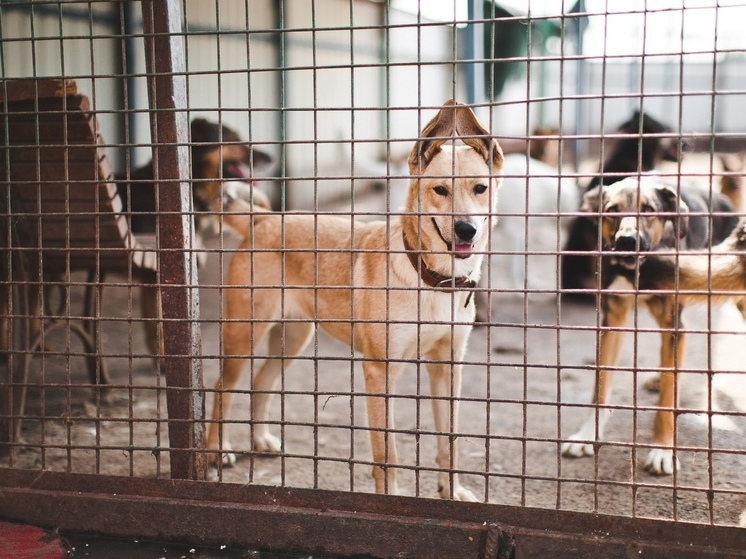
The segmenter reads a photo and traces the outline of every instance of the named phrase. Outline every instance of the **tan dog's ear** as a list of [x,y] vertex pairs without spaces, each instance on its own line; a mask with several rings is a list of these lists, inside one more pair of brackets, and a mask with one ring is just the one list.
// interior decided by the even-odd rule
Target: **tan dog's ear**
[[441,146],[453,135],[455,128],[456,108],[454,100],[449,100],[445,104],[434,118],[426,125],[421,134],[422,139],[413,146],[408,161],[412,174],[417,174],[420,170],[425,168],[441,150]]
[[587,216],[591,219],[597,220],[599,211],[602,203],[602,186],[600,185],[586,192],[583,197],[583,201],[580,210],[584,212],[587,212],[591,215]]
[[469,146],[482,155],[486,163],[489,165],[491,157],[493,165],[493,172],[499,172],[503,166],[503,154],[499,145],[495,139],[490,137],[490,132],[482,124],[470,108],[458,103],[456,111],[456,135],[461,138],[464,143]]
[[689,216],[690,210],[688,206],[677,194],[673,188],[666,186],[659,186],[656,190],[660,201],[661,201],[663,211],[669,214],[676,214],[667,216],[666,220],[670,220],[675,229],[678,221],[678,232],[679,238],[684,238],[688,232]]
[[490,138],[490,134],[478,120],[471,109],[452,100],[447,101],[435,117],[423,129],[420,141],[416,143],[411,152],[408,161],[411,173],[415,174],[421,169],[425,168],[441,150],[441,146],[455,135],[467,145],[476,150],[488,164],[492,158],[495,173],[501,171],[503,163],[503,157],[502,150],[494,139]]

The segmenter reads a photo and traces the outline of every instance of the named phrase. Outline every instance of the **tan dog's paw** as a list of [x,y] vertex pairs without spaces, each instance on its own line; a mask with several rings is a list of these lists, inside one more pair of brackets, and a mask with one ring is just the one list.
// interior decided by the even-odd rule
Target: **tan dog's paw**
[[226,467],[234,467],[236,463],[236,455],[231,451],[232,447],[229,441],[225,440],[223,442],[223,452],[209,452],[207,455],[207,464],[215,468],[219,463]]
[[453,495],[451,496],[449,488],[439,488],[439,493],[442,499],[452,499],[456,501],[471,502],[478,502],[478,500],[474,494],[469,490],[460,485],[455,487],[453,491]]
[[207,453],[207,462],[210,467],[216,468],[219,462],[223,467],[234,467],[236,463],[236,455],[230,452],[226,453],[220,453],[217,452],[213,453]]
[[263,453],[281,453],[281,440],[268,432],[264,433],[255,433],[253,443],[255,451]]
[[582,434],[578,433],[579,434],[572,435],[569,440],[562,445],[561,452],[563,456],[574,457],[593,456],[595,453],[592,443],[582,442],[572,442],[586,439]]
[[679,470],[680,466],[679,460],[673,455],[673,451],[669,449],[654,448],[650,452],[644,464],[644,469],[655,475],[673,475],[674,469]]
[[222,454],[222,465],[225,467],[235,467],[237,458],[235,454],[231,452],[227,452]]
[[[441,498],[446,499],[452,499],[456,501],[479,502],[472,492],[462,486],[457,476],[444,472],[439,473],[438,486],[438,492]],[[451,494],[451,484],[453,481],[453,490]]]

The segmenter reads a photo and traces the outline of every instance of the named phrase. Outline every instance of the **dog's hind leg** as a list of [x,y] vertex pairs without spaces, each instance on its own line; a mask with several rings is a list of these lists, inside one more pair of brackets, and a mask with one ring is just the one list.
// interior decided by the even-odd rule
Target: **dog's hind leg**
[[594,454],[594,446],[593,442],[602,440],[606,423],[611,414],[611,410],[601,408],[609,402],[613,372],[609,367],[613,367],[618,363],[623,341],[623,326],[625,325],[630,303],[626,298],[611,295],[603,297],[602,306],[604,316],[600,336],[599,361],[593,400],[594,406],[580,430],[571,436],[567,442],[563,443],[561,450],[563,455],[571,457],[580,457]]
[[[248,321],[225,322],[224,327],[224,352],[227,357],[223,360],[221,377],[217,380],[214,389],[212,416],[209,429],[206,448],[212,451],[228,451],[222,459],[224,464],[234,466],[236,458],[234,454],[229,452],[232,448],[227,433],[227,426],[223,424],[228,420],[233,392],[251,356],[255,355],[255,350],[272,324],[268,322],[258,323],[253,323]],[[212,452],[208,457],[208,461],[214,464],[220,460],[220,452]],[[241,355],[243,357],[230,357]]]
[[[451,343],[442,345],[426,356],[434,362],[427,364],[430,381],[432,405],[437,435],[437,452],[436,461],[440,469],[438,483],[438,491],[442,498],[473,502],[477,501],[473,493],[460,485],[458,473],[458,439],[459,398],[460,394],[463,351],[458,352],[456,356],[451,357]],[[453,358],[457,362],[449,363]]]
[[302,352],[310,340],[313,332],[313,324],[307,321],[279,323],[274,325],[269,334],[268,357],[255,376],[252,385],[252,410],[253,430],[252,439],[254,451],[263,452],[271,452],[276,453],[281,451],[281,440],[269,432],[269,408],[279,379],[284,370],[292,364],[293,358]]
[[681,316],[682,306],[676,305],[673,297],[656,297],[648,301],[647,305],[661,328],[661,362],[659,408],[655,416],[653,430],[653,442],[661,447],[651,449],[644,465],[645,469],[656,475],[669,475],[680,466],[673,452],[675,424],[674,410],[677,405],[676,370],[682,367],[685,351],[685,338]]

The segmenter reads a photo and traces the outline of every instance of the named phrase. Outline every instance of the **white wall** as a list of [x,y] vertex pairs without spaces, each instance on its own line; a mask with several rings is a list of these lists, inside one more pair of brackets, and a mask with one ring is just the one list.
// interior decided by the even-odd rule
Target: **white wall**
[[74,11],[77,17],[59,16],[59,11],[49,6],[36,7],[33,12],[23,9],[4,9],[0,20],[2,36],[2,47],[0,51],[1,73],[4,78],[74,78],[80,93],[89,96],[92,108],[96,112],[101,134],[107,143],[113,144],[122,141],[121,117],[113,112],[121,108],[123,96],[122,79],[113,74],[121,74],[119,40],[102,36],[114,33],[118,8],[110,3],[91,3],[90,8],[79,5],[64,9]]
[[[453,24],[433,22],[379,3],[362,0],[285,1],[283,13],[275,0],[237,2],[230,0],[190,0],[181,4],[188,33],[186,39],[190,117],[201,116],[223,121],[251,141],[280,157],[278,172],[284,175],[290,206],[310,208],[316,195],[320,201],[350,194],[351,184],[365,186],[371,177],[384,177],[391,169],[384,160],[390,155],[396,171],[423,125],[447,98],[465,99],[463,67],[453,63],[463,57]],[[580,100],[576,82],[577,62],[570,58],[560,59],[550,48],[549,59],[532,61],[530,88],[525,75],[509,83],[487,119],[496,136],[523,137],[536,125],[560,126],[566,134],[574,133],[577,115],[581,134],[611,131],[640,105],[655,116],[685,134],[717,132],[745,134],[746,52],[740,51],[714,62],[701,58],[648,58],[642,66],[639,57],[586,61]],[[123,116],[122,40],[104,36],[121,32],[119,2],[96,2],[89,4],[64,4],[62,28],[55,8],[24,10],[2,8],[2,70],[5,77],[41,76],[75,77],[81,91],[91,95],[105,139],[112,144],[124,143]],[[135,39],[134,58],[137,135],[127,140],[137,145],[135,165],[150,159],[149,126],[142,37]],[[136,18],[139,22],[139,3],[134,2]],[[72,11],[83,17],[68,17]],[[282,37],[277,31],[281,19]]]
[[[587,62],[584,67],[582,89],[578,90],[576,79],[578,67],[575,62],[547,63],[543,97],[539,95],[539,83],[532,82],[528,94],[526,76],[511,81],[492,111],[493,131],[499,136],[513,138],[527,135],[537,126],[559,127],[568,138],[577,133],[581,137],[612,133],[640,107],[685,137],[694,138],[714,133],[746,136],[746,56],[719,60],[716,64],[700,60],[670,61],[645,60],[644,66],[639,59],[603,63],[599,61]],[[591,139],[579,141],[580,159],[595,152]],[[572,145],[568,142],[564,148],[567,155]]]
[[183,4],[187,35],[185,42],[187,60],[190,119],[199,116],[225,123],[247,140],[263,145],[263,149],[277,155],[279,151],[280,129],[278,106],[278,89],[280,77],[277,67],[278,60],[275,36],[270,33],[247,33],[248,30],[272,30],[275,25],[273,0],[253,0],[247,3],[228,0],[191,0]]

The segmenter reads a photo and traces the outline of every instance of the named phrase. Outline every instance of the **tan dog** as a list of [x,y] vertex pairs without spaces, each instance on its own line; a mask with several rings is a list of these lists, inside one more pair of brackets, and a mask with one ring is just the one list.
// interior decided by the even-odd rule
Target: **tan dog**
[[[359,222],[346,218],[324,215],[281,214],[225,215],[226,223],[246,236],[228,268],[227,284],[243,287],[227,289],[223,333],[225,358],[222,379],[217,383],[207,447],[214,451],[232,449],[220,422],[228,420],[232,391],[260,341],[269,333],[269,355],[297,356],[307,344],[317,323],[334,337],[362,353],[376,492],[397,494],[393,401],[388,398],[407,360],[426,359],[438,442],[439,490],[441,497],[473,501],[475,495],[460,485],[457,473],[457,424],[462,362],[475,311],[470,289],[475,287],[493,221],[503,157],[499,146],[469,108],[449,101],[426,127],[409,156],[410,184],[405,216],[388,222]],[[290,360],[268,359],[253,378],[253,446],[256,451],[280,452],[282,442],[268,431],[268,409],[278,378]],[[232,465],[236,457],[228,453],[225,460]],[[467,145],[454,145],[458,138]],[[247,207],[239,200],[234,207]]]
[[[599,368],[593,402],[602,406],[609,403],[613,370],[619,359],[628,312],[639,302],[646,305],[661,329],[661,363],[659,409],[656,414],[653,429],[654,448],[649,452],[644,468],[655,474],[671,474],[678,464],[673,452],[675,423],[674,410],[677,405],[675,375],[684,365],[685,335],[681,315],[684,305],[693,302],[709,302],[726,294],[738,299],[744,295],[743,265],[741,257],[719,254],[727,250],[742,250],[742,226],[730,235],[739,220],[725,196],[690,185],[670,186],[661,182],[660,178],[625,178],[608,186],[598,186],[586,193],[582,209],[600,223],[602,243],[600,306],[603,314],[599,353]],[[592,410],[582,427],[561,447],[564,455],[577,457],[594,454],[594,441],[601,440],[610,410]],[[719,242],[717,259],[706,254],[693,254],[683,250],[673,257],[670,253],[682,249],[706,249],[709,241]]]

